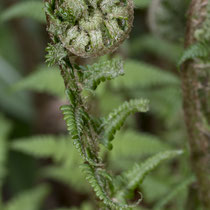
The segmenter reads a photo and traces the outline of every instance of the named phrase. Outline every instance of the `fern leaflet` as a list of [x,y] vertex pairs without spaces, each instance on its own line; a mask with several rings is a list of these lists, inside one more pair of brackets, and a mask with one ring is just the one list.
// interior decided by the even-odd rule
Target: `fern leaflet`
[[122,175],[123,178],[126,184],[124,185],[126,186],[119,190],[116,197],[120,199],[124,198],[129,195],[129,193],[133,190],[140,184],[141,184],[144,178],[147,174],[153,170],[160,164],[165,160],[170,159],[182,154],[183,152],[180,150],[174,150],[176,151],[171,151],[161,152],[146,160],[144,163],[140,164],[135,164],[133,168],[127,172]]
[[134,113],[137,112],[144,112],[148,111],[148,104],[149,104],[148,100],[142,99],[134,99],[136,100],[131,100],[128,102],[123,103],[119,108],[110,113],[108,117],[104,119],[104,121],[102,125],[103,129],[103,131],[101,135],[101,143],[105,145],[107,148],[112,149],[112,145],[110,143],[114,138],[116,131],[120,129],[123,125],[126,119],[129,115]]

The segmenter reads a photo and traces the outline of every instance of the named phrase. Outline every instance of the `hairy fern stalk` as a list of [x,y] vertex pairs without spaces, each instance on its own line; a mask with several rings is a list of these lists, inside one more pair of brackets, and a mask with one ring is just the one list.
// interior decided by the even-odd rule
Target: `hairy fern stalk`
[[[180,151],[160,155],[156,157],[154,162],[149,161],[147,167],[142,168],[141,174],[128,187],[126,185],[129,180],[127,176],[114,177],[106,170],[105,163],[99,155],[100,143],[109,149],[113,148],[111,142],[114,138],[116,133],[122,126],[127,117],[131,114],[137,112],[144,112],[148,111],[148,100],[142,99],[131,100],[123,104],[106,117],[97,119],[93,117],[89,111],[85,95],[86,91],[94,91],[100,83],[117,77],[123,75],[123,64],[121,59],[115,58],[88,66],[81,66],[76,63],[76,57],[88,58],[89,57],[97,57],[112,52],[117,49],[122,42],[127,38],[132,27],[133,17],[133,0],[46,0],[45,4],[48,26],[48,31],[51,38],[51,42],[47,48],[48,53],[47,58],[48,65],[59,64],[64,81],[69,104],[61,107],[62,112],[74,144],[83,159],[84,163],[82,167],[87,179],[96,193],[96,195],[102,202],[102,208],[109,209],[123,209],[132,208],[138,204],[141,199],[134,205],[127,204],[125,197],[119,195],[127,195],[130,190],[134,189],[147,173],[155,167],[158,163],[167,158],[180,154]],[[141,167],[134,171],[138,174]]]

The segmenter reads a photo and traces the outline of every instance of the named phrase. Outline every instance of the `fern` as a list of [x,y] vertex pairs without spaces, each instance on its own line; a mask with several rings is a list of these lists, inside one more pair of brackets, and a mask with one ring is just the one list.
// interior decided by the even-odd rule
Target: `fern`
[[124,74],[123,68],[123,64],[122,60],[118,58],[114,58],[114,59],[97,63],[92,64],[94,65],[89,65],[87,66],[87,70],[84,75],[85,84],[85,88],[95,90],[100,83],[105,81],[113,79]]
[[[137,133],[136,131],[130,130],[126,130],[126,132],[120,132],[115,136],[115,140],[113,143],[113,149],[109,156],[109,159],[115,169],[126,169],[132,162],[136,160],[137,161],[141,157],[152,155],[156,153],[165,151],[171,149],[171,146],[166,143],[163,142],[158,138],[152,135],[144,133]],[[118,161],[121,160],[120,162]]]
[[[97,197],[105,203],[103,204],[105,204],[115,209],[122,209],[133,208],[137,206],[141,200],[141,199],[134,205],[124,205],[117,203],[116,203],[110,198],[109,197],[104,190],[105,187],[102,185],[106,185],[110,180],[106,180],[105,178],[100,175],[101,171],[97,171],[93,169],[93,168],[86,164],[87,165],[83,165],[82,168],[85,174],[86,174],[86,178],[91,185],[95,192]],[[111,179],[110,176],[109,179]]]
[[[13,91],[15,91],[30,90],[42,93],[46,93],[57,96],[60,98],[64,98],[65,94],[65,90],[63,82],[59,72],[57,68],[54,67],[48,68],[45,66],[41,66],[39,67],[38,67],[36,71],[35,71],[31,74],[13,85],[12,88]],[[56,83],[56,88],[55,86]]]
[[188,47],[184,52],[178,64],[179,66],[186,61],[190,59],[200,59],[204,61],[208,61],[209,59],[210,53],[210,49],[209,45],[210,43],[210,28],[209,30],[210,22],[210,4],[208,1],[207,6],[207,10],[205,20],[202,25],[201,28],[196,30],[194,35],[197,40],[198,41],[194,44]]
[[60,163],[67,167],[67,166],[71,166],[75,161],[75,160],[79,160],[79,159],[76,152],[72,147],[72,143],[68,137],[63,136],[57,137],[59,136],[34,136],[29,138],[16,139],[16,140],[12,142],[11,147],[12,149],[25,153],[29,155],[33,155],[34,157],[43,158],[52,158],[55,162]]
[[184,52],[178,64],[178,66],[179,66],[186,61],[190,59],[197,59],[195,58],[206,60],[209,58],[210,52],[209,42],[197,42],[196,44],[192,45],[187,49]]
[[147,52],[160,58],[165,60],[166,59],[171,62],[175,64],[176,64],[180,57],[180,55],[183,51],[183,49],[182,47],[178,45],[168,41],[155,36],[155,35],[146,34],[146,35],[138,37],[131,42],[131,53],[135,55],[139,54],[139,53],[143,54],[148,53]]
[[177,151],[168,151],[159,153],[150,158],[143,163],[139,165],[140,164],[135,164],[133,168],[129,171],[123,174],[122,176],[126,183],[125,187],[124,187],[118,191],[118,193],[116,197],[121,199],[126,197],[131,192],[140,184],[144,181],[143,180],[148,173],[153,170],[161,163],[165,160],[176,157],[177,156],[182,154],[183,152],[179,150],[175,150]]
[[168,85],[172,86],[175,85],[179,85],[180,83],[178,78],[170,73],[163,71],[160,69],[151,65],[149,65],[145,63],[133,60],[127,60],[124,66],[126,77],[122,77],[115,79],[112,83],[114,88],[119,89],[117,88],[123,87],[129,90],[132,90],[138,87],[145,87],[163,85]]
[[39,209],[44,198],[48,193],[49,191],[48,187],[43,185],[43,186],[32,189],[20,194],[20,195],[14,198],[7,203],[3,209],[4,210],[37,210]]
[[114,138],[116,131],[120,129],[124,123],[124,122],[129,115],[136,112],[147,112],[148,110],[148,100],[141,99],[137,100],[138,99],[134,100],[130,100],[129,102],[126,102],[119,107],[119,108],[115,110],[111,113],[109,115],[104,121],[102,125],[102,126],[104,130],[101,135],[101,141],[107,148],[112,149],[112,145],[110,143]]
[[154,210],[162,210],[166,204],[167,204],[175,198],[178,194],[184,190],[186,190],[188,186],[194,182],[196,181],[194,180],[196,180],[194,176],[190,177],[183,181],[171,191],[161,200],[155,205]]
[[85,177],[84,175],[79,168],[78,165],[80,162],[79,158],[78,160],[72,161],[72,164],[68,166],[50,166],[46,168],[45,168],[41,171],[41,175],[42,177],[58,181],[68,185],[68,186],[72,187],[79,192],[84,192],[82,193],[89,192],[90,190],[90,189],[86,181],[85,182]]
[[42,23],[46,23],[46,21],[43,8],[43,3],[39,1],[30,1],[28,2],[22,2],[18,3],[4,11],[0,16],[0,21],[2,21],[4,22],[14,18],[21,17],[31,18]]

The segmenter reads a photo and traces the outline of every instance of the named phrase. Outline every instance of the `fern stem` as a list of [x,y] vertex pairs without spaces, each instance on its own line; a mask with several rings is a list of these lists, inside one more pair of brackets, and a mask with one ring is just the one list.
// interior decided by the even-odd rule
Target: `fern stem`
[[[202,75],[207,75],[207,73],[205,74],[206,69],[197,68],[199,61],[195,59],[193,60],[189,60],[184,62],[181,73],[183,92],[183,103],[185,115],[185,120],[188,132],[190,148],[191,150],[191,158],[192,166],[195,172],[197,178],[198,186],[198,193],[204,209],[210,209],[210,158],[209,154],[210,142],[209,136],[210,134],[206,124],[205,113],[203,108],[203,104],[208,100],[204,83]],[[200,29],[206,17],[208,0],[192,0],[191,5],[189,9],[188,17],[187,30],[185,42],[185,47],[187,48],[191,46],[197,42],[195,36],[196,30]]]

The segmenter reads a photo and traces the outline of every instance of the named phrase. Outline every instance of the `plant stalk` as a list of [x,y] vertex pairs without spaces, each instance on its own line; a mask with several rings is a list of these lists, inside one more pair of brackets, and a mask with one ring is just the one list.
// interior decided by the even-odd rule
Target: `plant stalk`
[[[198,68],[199,60],[187,60],[182,66],[181,74],[183,94],[183,105],[185,117],[185,121],[187,128],[188,133],[191,156],[191,161],[192,167],[196,175],[198,184],[198,194],[204,209],[209,210],[210,208],[210,135],[207,124],[207,119],[205,119],[205,111],[203,107],[204,103],[206,104],[207,100],[209,100],[206,93],[210,90],[206,89],[204,84],[203,75],[209,75],[204,71],[209,71],[206,69]],[[185,40],[185,48],[186,48],[196,43],[195,34],[196,30],[201,28],[206,16],[208,0],[192,0],[188,13],[188,18],[186,35]]]

